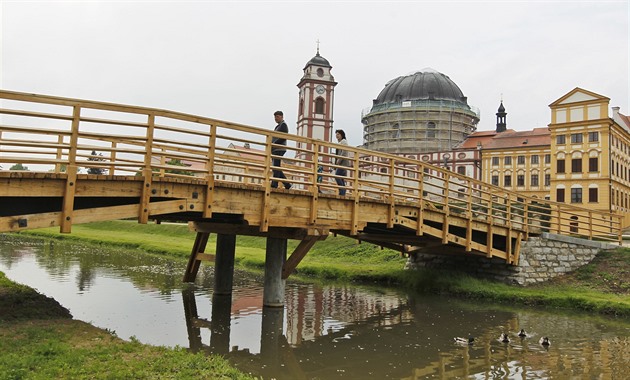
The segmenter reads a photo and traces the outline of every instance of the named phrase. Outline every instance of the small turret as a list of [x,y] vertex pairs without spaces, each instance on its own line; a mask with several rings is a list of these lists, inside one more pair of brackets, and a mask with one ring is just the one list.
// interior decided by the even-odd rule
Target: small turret
[[506,129],[506,116],[507,114],[503,105],[502,100],[496,114],[497,118],[496,127],[496,131],[497,133],[504,132]]

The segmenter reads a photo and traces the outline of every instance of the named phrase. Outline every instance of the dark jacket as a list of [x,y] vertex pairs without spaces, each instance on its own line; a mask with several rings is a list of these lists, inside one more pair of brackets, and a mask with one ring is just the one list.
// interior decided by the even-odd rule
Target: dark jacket
[[[289,131],[287,124],[283,121],[277,125],[274,130],[275,131],[281,132],[288,133]],[[278,137],[273,137],[272,140],[272,144],[283,145],[287,146],[286,145],[288,141],[284,138]],[[280,152],[280,151],[284,152],[287,150],[280,148],[282,147],[272,147],[272,153],[276,152]]]

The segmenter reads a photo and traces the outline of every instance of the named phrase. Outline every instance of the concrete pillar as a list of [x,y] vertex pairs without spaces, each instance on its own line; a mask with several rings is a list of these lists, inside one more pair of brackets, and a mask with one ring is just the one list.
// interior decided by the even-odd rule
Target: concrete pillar
[[236,235],[231,235],[217,234],[216,250],[214,288],[214,295],[232,295],[235,256]]
[[282,278],[282,272],[283,266],[286,260],[287,248],[287,239],[279,238],[274,238],[268,237],[266,241],[265,275],[264,280],[264,288],[263,305],[273,307],[284,307],[285,282]]

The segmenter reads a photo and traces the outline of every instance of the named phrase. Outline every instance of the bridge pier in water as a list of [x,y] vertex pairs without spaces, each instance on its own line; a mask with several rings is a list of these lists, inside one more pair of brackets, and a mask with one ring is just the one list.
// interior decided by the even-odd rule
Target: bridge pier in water
[[285,285],[286,281],[283,277],[283,267],[286,261],[287,247],[287,238],[281,238],[267,237],[266,244],[265,270],[264,281],[264,288],[263,305],[271,307],[283,307],[284,303]]
[[[215,272],[214,277],[214,289],[213,296],[228,296],[232,294],[236,245],[236,234],[222,233],[217,233],[216,244],[216,255],[211,255],[204,252],[210,235],[208,230],[198,231],[183,279],[184,282],[194,282],[202,261],[214,261]],[[266,248],[264,282],[263,306],[280,308],[284,306],[285,287],[288,269],[286,265],[287,259],[287,238],[275,236],[266,236]],[[292,265],[296,265],[314,243],[315,239],[307,240],[308,244],[300,244],[299,254],[292,260]]]

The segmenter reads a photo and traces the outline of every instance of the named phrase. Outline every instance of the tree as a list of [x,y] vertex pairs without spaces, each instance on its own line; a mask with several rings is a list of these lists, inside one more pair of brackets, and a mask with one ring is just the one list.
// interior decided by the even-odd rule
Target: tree
[[[189,175],[194,175],[194,173],[190,171],[168,169],[170,170],[166,170],[166,173],[178,174]],[[180,166],[185,167],[187,166],[178,159],[172,159],[168,161],[167,160],[166,164],[174,166]]]
[[[105,174],[105,169],[98,167],[89,167],[91,168],[87,168],[87,173],[90,174],[96,174],[98,175]],[[97,155],[96,151],[92,150],[91,157],[88,158],[88,161],[105,161],[105,160],[99,152]]]
[[28,167],[27,167],[20,163],[14,164],[16,165],[11,166],[9,170],[18,171],[27,171],[29,170]]

